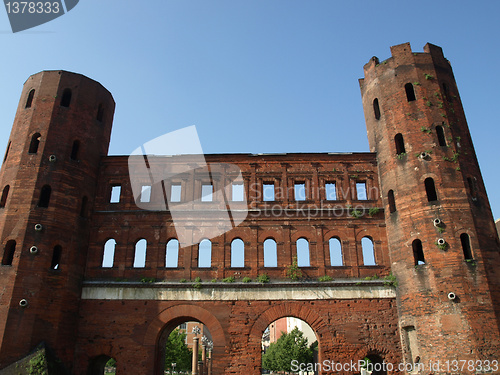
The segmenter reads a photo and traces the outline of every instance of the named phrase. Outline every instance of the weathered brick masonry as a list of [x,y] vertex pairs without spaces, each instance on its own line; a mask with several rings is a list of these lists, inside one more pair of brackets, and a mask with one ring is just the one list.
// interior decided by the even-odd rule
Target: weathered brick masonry
[[[499,359],[499,241],[451,68],[439,47],[427,44],[423,53],[413,53],[408,43],[392,47],[392,57],[380,63],[375,56],[365,67],[365,77],[360,82],[371,153],[242,154],[204,155],[211,171],[193,168],[153,187],[146,203],[137,204],[131,185],[128,156],[107,156],[114,109],[113,97],[100,84],[76,73],[48,71],[32,75],[25,83],[0,174],[0,239],[3,253],[0,271],[0,369],[28,354],[38,344],[44,340],[72,374],[102,374],[102,366],[111,356],[117,360],[117,374],[163,374],[164,341],[173,328],[190,319],[206,324],[214,340],[213,374],[260,374],[262,333],[275,320],[289,315],[306,321],[315,331],[319,345],[319,360],[346,363],[368,357],[391,364],[459,360],[482,361]],[[246,220],[233,228],[216,217],[229,205],[199,200],[206,183],[216,192],[224,190],[234,212],[248,209]],[[194,163],[190,155],[148,158],[149,167],[168,165],[173,171]],[[180,232],[193,244],[180,244],[176,265],[166,264],[166,252],[173,240],[180,238]],[[190,210],[209,216],[200,221],[182,214],[173,220],[174,208],[187,203]],[[245,201],[240,202],[231,190],[236,170],[241,172]],[[267,264],[264,243],[271,239],[276,247],[277,264]],[[244,264],[232,264],[233,243],[243,241]],[[286,274],[297,257],[303,277],[292,283]],[[341,264],[331,249],[332,238],[341,241]],[[139,242],[147,244],[144,264],[137,264]],[[210,239],[209,264],[202,264],[207,254],[198,243]],[[207,227],[222,229],[215,238],[206,238]],[[109,244],[115,244],[110,263],[103,255]],[[273,186],[274,199],[264,199],[264,187]],[[474,373],[466,368],[456,371],[444,369],[432,373]],[[272,281],[263,285],[254,280],[266,273]],[[390,273],[397,277],[397,288],[390,281]],[[178,200],[168,195],[178,188]],[[304,197],[296,198],[297,189],[303,189]],[[151,184],[146,172],[142,184]],[[161,207],[167,197],[170,210]],[[233,276],[235,283],[221,282]],[[192,285],[198,276],[202,285]],[[333,280],[317,281],[327,275]],[[241,282],[246,276],[254,282]]]

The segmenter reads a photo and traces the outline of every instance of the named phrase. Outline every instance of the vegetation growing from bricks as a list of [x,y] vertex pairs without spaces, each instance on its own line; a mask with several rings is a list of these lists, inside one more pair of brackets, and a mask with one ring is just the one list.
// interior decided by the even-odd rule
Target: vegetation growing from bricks
[[321,282],[325,282],[333,280],[332,277],[331,277],[328,275],[323,275],[325,276],[321,276],[318,280]]
[[48,375],[47,370],[47,361],[45,356],[42,352],[38,352],[34,357],[30,359],[29,364],[28,373],[31,375]]
[[270,279],[268,275],[264,273],[265,274],[259,274],[257,278],[257,281],[261,283],[266,283],[270,282]]
[[297,261],[297,257],[294,257],[292,263],[292,264],[287,267],[286,276],[293,281],[295,281],[301,278],[302,276],[302,272],[298,265]]

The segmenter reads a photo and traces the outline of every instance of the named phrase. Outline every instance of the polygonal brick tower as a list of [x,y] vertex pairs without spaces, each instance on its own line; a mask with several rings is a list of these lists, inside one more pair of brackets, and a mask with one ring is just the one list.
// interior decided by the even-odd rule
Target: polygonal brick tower
[[88,219],[93,203],[100,161],[107,153],[115,104],[111,94],[98,83],[81,75],[62,71],[44,71],[30,77],[24,85],[0,174],[1,203],[0,214],[0,236],[4,250],[0,272],[2,283],[0,290],[0,368],[25,355],[43,340],[68,367],[72,364],[78,317],[78,310],[89,239],[89,226]]
[[499,339],[500,295],[500,247],[484,185],[452,70],[439,47],[427,43],[423,53],[413,53],[408,43],[391,47],[392,57],[380,62],[375,56],[364,68],[365,77],[360,83],[369,141],[371,151],[377,153],[379,176],[385,209],[388,240],[392,269],[399,283],[397,300],[403,351],[407,363],[422,363],[426,365],[440,361],[440,370],[433,368],[434,373],[471,373],[473,368],[463,367],[464,361],[497,360],[500,353]]

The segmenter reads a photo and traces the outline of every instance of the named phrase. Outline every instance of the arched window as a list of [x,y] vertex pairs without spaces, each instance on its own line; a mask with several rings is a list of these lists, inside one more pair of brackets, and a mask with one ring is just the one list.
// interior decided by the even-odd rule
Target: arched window
[[1,208],[5,207],[8,196],[9,191],[10,187],[9,185],[6,185],[3,190],[2,193],[0,200],[0,208]]
[[48,185],[44,185],[41,190],[38,206],[38,207],[42,207],[47,208],[49,205],[51,194],[51,187]]
[[240,239],[234,239],[231,243],[231,267],[244,267],[244,242]]
[[407,99],[408,102],[415,101],[416,99],[414,88],[412,83],[407,83],[406,85],[405,83],[405,88]]
[[79,140],[75,140],[73,143],[71,152],[70,156],[71,160],[73,160],[77,161],[79,157],[80,142]]
[[378,98],[375,98],[373,102],[373,107],[375,119],[378,120],[380,119],[381,115],[379,104]]
[[462,248],[465,260],[472,260],[473,258],[470,241],[470,238],[468,234],[467,233],[463,233],[460,235],[461,245],[462,243]]
[[53,250],[53,252],[51,264],[50,268],[54,270],[55,270],[59,269],[61,258],[62,252],[62,248],[60,245],[56,245]]
[[435,184],[433,179],[429,177],[430,178],[426,178],[424,182],[427,196],[428,202],[432,202],[437,201],[437,195],[435,187]]
[[34,97],[35,91],[33,88],[29,93],[27,98],[25,108],[30,108],[32,106],[32,102]]
[[434,129],[436,129],[437,139],[438,137],[438,142],[439,146],[447,146],[443,127],[439,125]]
[[403,136],[401,133],[397,133],[399,134],[396,134],[394,139],[395,139],[396,154],[399,155],[405,153],[406,153]]
[[135,252],[133,268],[145,268],[146,258],[147,243],[146,239],[141,239],[136,243],[135,248]]
[[4,249],[4,253],[2,261],[2,265],[12,265],[13,260],[15,252],[16,245],[16,241],[12,240],[8,240],[6,244]]
[[264,241],[264,267],[277,267],[277,246],[276,242],[273,238],[269,238]]
[[414,265],[418,265],[425,264],[425,260],[423,250],[422,244],[421,240],[417,239],[415,239],[412,243],[413,254],[414,258]]
[[178,266],[179,246],[179,242],[178,240],[174,238],[175,239],[170,239],[167,243],[166,247],[165,266],[167,268],[177,268]]
[[36,154],[38,150],[40,141],[41,135],[40,133],[36,133],[32,135],[32,136],[29,149],[29,153],[32,154]]
[[102,122],[104,113],[104,107],[102,103],[100,103],[98,107],[97,115],[96,116],[96,120],[100,122]]
[[85,195],[82,199],[81,203],[80,212],[80,217],[85,218],[87,217],[87,211],[88,199]]
[[11,141],[9,141],[4,157],[3,161],[4,163],[7,159],[11,144]]
[[337,238],[330,238],[329,242],[330,262],[331,266],[343,266],[343,262],[342,249],[341,241]]
[[310,266],[310,262],[309,243],[307,239],[303,238],[299,238],[296,242],[297,252],[297,266],[300,267],[308,267]]
[[449,96],[449,90],[447,84],[443,82],[442,86],[443,90],[443,93],[444,99],[451,101],[451,98]]
[[371,266],[376,265],[375,257],[373,240],[371,238],[367,237],[363,237],[361,241],[363,258],[363,264],[366,266]]
[[114,259],[116,242],[114,239],[108,239],[105,244],[104,247],[102,266],[104,268],[112,268],[114,263]]
[[69,107],[71,102],[72,93],[71,89],[67,88],[63,91],[63,92],[60,105],[64,107]]
[[206,239],[205,239],[200,242],[199,246],[198,263],[198,267],[201,268],[210,268],[211,266],[211,260],[212,244],[210,240]]
[[390,213],[396,212],[396,206],[395,202],[394,191],[389,189],[387,197],[388,198],[389,210]]

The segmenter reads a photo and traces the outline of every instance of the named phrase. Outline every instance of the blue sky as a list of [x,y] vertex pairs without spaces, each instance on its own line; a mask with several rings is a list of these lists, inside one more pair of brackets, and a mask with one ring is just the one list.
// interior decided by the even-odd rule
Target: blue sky
[[369,151],[358,81],[363,75],[363,66],[374,54],[382,60],[390,56],[389,46],[410,41],[413,51],[420,52],[427,41],[439,45],[452,63],[495,217],[500,218],[500,207],[497,147],[500,133],[497,112],[497,92],[500,85],[497,65],[500,59],[498,17],[500,1],[422,1],[244,0],[153,0],[146,2],[119,0],[80,0],[79,4],[69,13],[47,24],[12,35],[5,10],[0,10],[0,39],[3,59],[0,74],[0,147],[6,146],[23,83],[28,76],[42,70],[62,69],[81,73],[102,83],[113,95],[117,104],[109,154],[128,154],[142,143],[168,132],[190,125],[196,125],[205,153],[326,152]]

